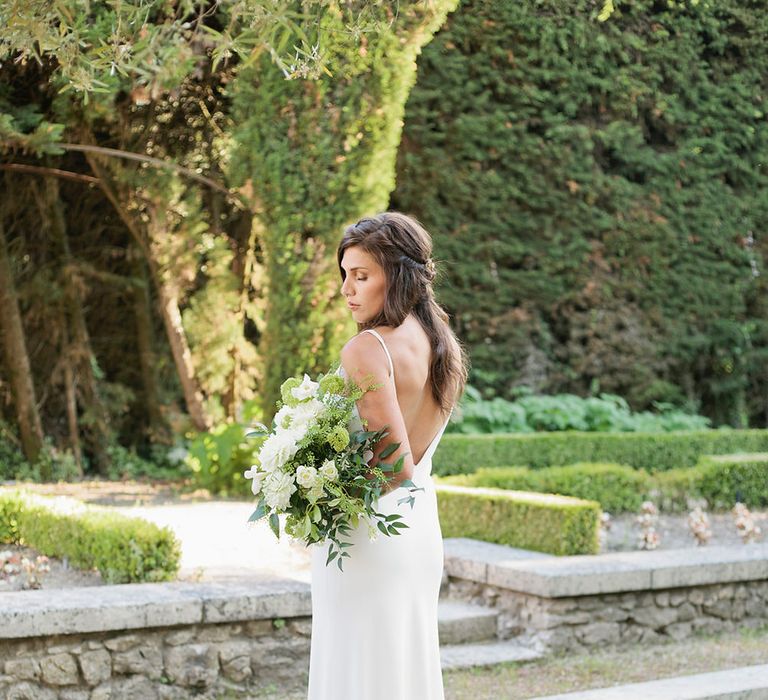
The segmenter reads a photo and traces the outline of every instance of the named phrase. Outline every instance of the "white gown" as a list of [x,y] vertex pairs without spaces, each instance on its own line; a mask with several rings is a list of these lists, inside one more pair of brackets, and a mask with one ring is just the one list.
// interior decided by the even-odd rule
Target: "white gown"
[[[308,700],[444,700],[438,633],[438,599],[443,569],[443,542],[438,516],[435,488],[431,475],[432,457],[447,426],[447,420],[414,469],[412,481],[425,491],[415,491],[413,508],[406,502],[398,505],[397,501],[410,495],[406,488],[397,488],[378,499],[376,511],[385,514],[400,513],[409,527],[401,529],[400,535],[386,536],[375,527],[378,538],[370,542],[368,522],[362,522],[341,540],[353,542],[340,572],[335,558],[327,567],[328,543],[312,545],[311,589],[312,603],[312,624]],[[376,331],[370,330],[379,340],[388,356],[393,382],[395,369],[384,341]]]

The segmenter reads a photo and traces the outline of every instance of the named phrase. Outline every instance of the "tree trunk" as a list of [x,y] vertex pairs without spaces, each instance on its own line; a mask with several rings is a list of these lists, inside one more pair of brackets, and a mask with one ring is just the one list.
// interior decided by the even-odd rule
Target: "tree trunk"
[[[248,299],[250,278],[255,260],[255,251],[256,239],[254,221],[250,212],[243,212],[234,225],[230,239],[233,252],[231,270],[238,282],[238,303],[235,312],[239,327],[242,331],[245,321],[245,311]],[[240,381],[242,375],[243,359],[238,345],[236,341],[229,350],[232,358],[232,370],[227,380],[227,389],[221,399],[227,418],[236,419],[242,396]]]
[[150,237],[143,232],[144,225],[137,222],[123,204],[107,171],[91,153],[85,155],[93,171],[99,178],[100,187],[111,203],[146,257],[151,277],[158,295],[159,307],[189,415],[196,430],[208,430],[213,423],[205,410],[202,394],[195,373],[190,350],[182,322],[177,293],[172,282],[164,277],[159,263],[153,255]]
[[149,425],[147,432],[151,441],[166,442],[169,437],[161,409],[158,393],[157,362],[154,347],[149,287],[150,283],[143,257],[137,245],[131,251],[134,277],[141,282],[133,287],[134,310],[138,351],[144,397],[144,406]]
[[81,478],[84,472],[82,460],[82,452],[79,433],[77,406],[76,378],[70,355],[70,346],[69,335],[66,322],[62,325],[63,333],[63,377],[65,392],[65,399],[70,446]]
[[49,176],[45,181],[45,190],[43,198],[43,221],[47,222],[52,241],[59,255],[65,311],[71,333],[71,346],[65,349],[73,363],[78,384],[80,402],[90,418],[84,426],[82,415],[80,421],[87,439],[87,444],[99,474],[107,476],[110,461],[107,449],[113,439],[109,423],[109,416],[100,394],[98,382],[93,370],[94,356],[83,310],[83,301],[74,278],[74,267],[69,246],[63,209],[59,194],[58,180]]
[[[0,323],[3,329],[3,349],[11,385],[24,455],[31,462],[35,462],[43,445],[43,431],[37,406],[34,386],[14,281],[3,225],[0,220]],[[43,474],[43,479],[49,479],[51,474]]]

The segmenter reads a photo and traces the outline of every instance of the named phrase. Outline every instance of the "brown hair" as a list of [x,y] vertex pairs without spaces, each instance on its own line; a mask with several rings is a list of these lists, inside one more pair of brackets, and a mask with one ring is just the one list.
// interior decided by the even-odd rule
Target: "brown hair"
[[367,323],[358,323],[358,332],[379,326],[399,327],[411,311],[417,318],[430,340],[432,350],[429,374],[433,398],[446,414],[463,393],[467,380],[469,362],[465,351],[448,324],[449,316],[435,299],[432,283],[437,275],[432,257],[432,237],[416,219],[399,212],[387,212],[364,218],[346,228],[337,251],[337,259],[342,281],[347,277],[341,264],[345,249],[356,245],[371,255],[384,270],[387,281],[383,311]]

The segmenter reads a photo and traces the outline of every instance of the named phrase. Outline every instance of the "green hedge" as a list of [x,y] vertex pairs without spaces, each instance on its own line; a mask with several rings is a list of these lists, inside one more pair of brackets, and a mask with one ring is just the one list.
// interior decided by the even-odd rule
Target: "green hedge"
[[597,553],[599,548],[598,537],[601,510],[598,503],[563,496],[436,484],[441,529],[444,537],[466,537],[559,555],[568,555]]
[[137,518],[128,517],[96,506],[87,506],[73,499],[45,498],[16,490],[0,490],[0,542],[29,546],[48,556],[67,557],[73,566],[84,569],[97,568],[106,583],[152,582],[174,580],[178,571],[182,547],[171,530]]
[[[407,103],[392,208],[414,214],[435,236],[435,258],[449,261],[437,291],[473,361],[470,382],[488,396],[513,397],[522,384],[548,394],[600,391],[625,397],[635,409],[651,408],[654,401],[695,408],[718,423],[763,425],[768,378],[767,255],[764,237],[750,245],[747,233],[767,230],[766,147],[768,140],[768,15],[765,3],[739,0],[603,2],[599,0],[464,0],[420,55],[418,77]],[[627,460],[610,455],[576,455],[559,463]],[[602,7],[617,7],[607,21],[597,19]]]
[[700,492],[708,501],[711,508],[731,508],[737,500],[751,507],[761,507],[768,506],[768,454],[762,454],[751,454],[707,456],[700,461]]
[[477,468],[516,465],[525,465],[535,469],[584,462],[600,462],[626,464],[636,468],[643,468],[652,473],[676,468],[695,466],[702,455],[718,455],[741,452],[768,452],[768,430],[714,430],[710,431],[685,431],[665,433],[614,433],[560,432],[525,434],[507,434],[469,435],[445,434],[433,459],[433,473],[439,476],[474,472]]
[[557,494],[598,501],[602,509],[614,513],[638,510],[645,496],[650,489],[650,478],[645,470],[637,470],[629,466],[609,463],[579,463],[571,465],[533,470],[523,467],[506,467],[482,468],[471,474],[445,477],[440,483]]
[[703,456],[696,466],[669,470],[653,474],[624,465],[605,463],[584,463],[533,470],[523,467],[498,467],[478,469],[475,473],[439,477],[435,480],[439,484],[495,488],[570,496],[599,502],[602,509],[615,513],[637,511],[643,500],[650,499],[664,512],[680,512],[688,510],[690,499],[704,499],[710,509],[730,509],[738,500],[750,507],[765,507],[768,503],[768,453]]

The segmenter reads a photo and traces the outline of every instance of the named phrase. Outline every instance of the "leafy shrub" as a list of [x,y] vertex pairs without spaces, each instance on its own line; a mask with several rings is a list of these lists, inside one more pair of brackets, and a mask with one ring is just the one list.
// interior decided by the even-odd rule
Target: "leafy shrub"
[[596,553],[599,548],[598,538],[600,511],[599,503],[560,496],[438,484],[436,488],[441,529],[444,537],[466,537],[559,555]]
[[55,447],[50,439],[46,437],[37,459],[34,463],[23,461],[18,462],[12,474],[7,475],[9,479],[21,481],[25,480],[40,483],[47,481],[71,481],[80,477],[80,472],[73,454],[70,450],[61,450]]
[[116,444],[108,447],[107,452],[110,459],[110,464],[108,472],[108,477],[115,480],[124,479],[134,479],[144,477],[155,480],[164,480],[181,478],[187,476],[191,476],[191,471],[183,459],[173,462],[169,457],[170,450],[163,451],[160,447],[155,447],[153,454],[163,458],[159,464],[152,460],[148,460],[137,454],[134,450]]
[[706,417],[688,414],[669,404],[657,402],[658,413],[649,412],[633,413],[625,400],[619,396],[608,394],[585,398],[570,394],[546,395],[526,395],[512,402],[498,397],[485,401],[476,389],[470,386],[466,389],[457,418],[450,423],[447,432],[467,434],[554,431],[613,432],[666,432],[680,430],[702,430],[709,427],[710,421]]
[[246,428],[238,423],[222,423],[210,431],[197,434],[190,444],[186,462],[192,473],[193,482],[199,487],[207,489],[212,493],[223,495],[238,494],[242,495],[250,493],[242,473],[254,462],[258,447],[255,441],[246,438]]
[[84,569],[97,568],[107,583],[148,582],[173,580],[178,572],[181,553],[181,545],[170,528],[162,527],[135,517],[128,517],[105,508],[84,504],[71,498],[47,498],[26,493],[20,489],[0,489],[0,541],[32,547],[49,556],[67,557],[74,566]]

